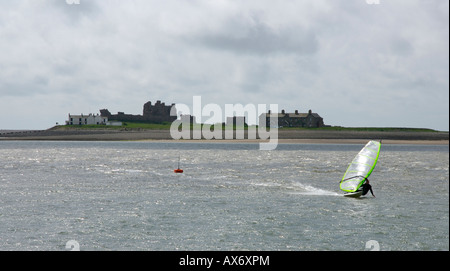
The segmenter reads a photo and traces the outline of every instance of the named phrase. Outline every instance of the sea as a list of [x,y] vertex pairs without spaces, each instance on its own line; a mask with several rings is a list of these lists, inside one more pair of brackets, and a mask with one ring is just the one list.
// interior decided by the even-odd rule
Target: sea
[[[276,150],[261,151],[258,144],[226,142],[85,142],[45,141],[0,141],[0,250],[13,251],[60,251],[71,250],[94,251],[359,251],[370,250],[393,251],[449,251],[449,145],[406,145],[384,144],[376,167],[370,178],[375,196],[369,195],[357,199],[344,197],[339,188],[339,183],[349,163],[364,145],[357,144],[279,144]],[[179,162],[184,174],[174,174]]]

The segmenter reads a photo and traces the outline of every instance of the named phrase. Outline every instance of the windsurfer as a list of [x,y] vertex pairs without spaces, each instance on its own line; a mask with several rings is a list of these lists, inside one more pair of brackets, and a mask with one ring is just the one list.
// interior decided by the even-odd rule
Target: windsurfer
[[365,182],[361,187],[363,192],[362,195],[365,195],[370,191],[373,197],[375,197],[374,193],[373,195],[372,186],[370,184],[368,178],[367,180],[367,177]]

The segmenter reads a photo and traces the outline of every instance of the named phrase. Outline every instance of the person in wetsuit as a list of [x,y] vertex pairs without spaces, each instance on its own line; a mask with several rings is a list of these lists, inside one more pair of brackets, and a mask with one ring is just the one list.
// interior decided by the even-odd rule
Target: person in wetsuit
[[362,195],[365,195],[370,191],[373,197],[375,197],[374,193],[373,195],[372,186],[370,184],[368,179],[366,177],[366,181],[365,182],[361,187],[363,191]]

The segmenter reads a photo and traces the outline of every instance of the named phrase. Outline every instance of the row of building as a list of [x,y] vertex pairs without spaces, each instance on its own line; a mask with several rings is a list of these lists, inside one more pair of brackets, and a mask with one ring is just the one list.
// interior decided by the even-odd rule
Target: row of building
[[65,125],[110,125],[121,126],[123,122],[136,122],[155,123],[172,122],[178,118],[175,116],[170,115],[171,108],[176,105],[174,104],[169,105],[171,106],[167,106],[159,100],[153,106],[150,101],[144,104],[143,115],[138,115],[126,114],[123,112],[119,112],[116,114],[111,114],[108,109],[101,109],[100,114],[76,115],[69,114],[69,118]]
[[[153,106],[151,102],[144,103],[143,115],[136,115],[126,114],[122,112],[113,115],[106,109],[101,109],[100,114],[76,115],[69,114],[69,118],[66,122],[66,125],[114,125],[121,126],[123,122],[136,122],[157,123],[172,122],[178,118],[175,116],[171,116],[170,112],[175,104],[168,106],[158,100]],[[283,109],[281,113],[272,113],[269,109],[269,113],[264,113],[259,116],[259,125],[265,124],[268,127],[324,127],[325,126],[323,119],[320,115],[309,110],[308,113],[300,113],[296,109],[294,113],[287,113]],[[245,117],[236,116],[238,117],[228,117],[226,124],[229,125],[245,125],[246,121]],[[194,116],[186,115],[182,115],[180,120],[195,124],[196,121]]]
[[308,113],[300,113],[296,109],[294,113],[287,113],[283,109],[281,113],[272,113],[269,109],[269,112],[260,115],[259,120],[259,124],[265,123],[267,127],[275,127],[273,126],[282,127],[302,127],[317,128],[325,126],[323,119],[320,115],[309,110]]

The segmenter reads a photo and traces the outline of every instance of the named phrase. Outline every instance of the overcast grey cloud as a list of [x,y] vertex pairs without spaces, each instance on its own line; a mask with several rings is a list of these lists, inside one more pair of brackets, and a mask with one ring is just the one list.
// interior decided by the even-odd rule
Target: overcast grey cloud
[[80,5],[70,5],[64,0],[20,0],[0,2],[0,129],[47,129],[57,122],[64,123],[68,113],[96,113],[102,108],[136,114],[141,114],[143,104],[149,100],[191,104],[193,95],[201,95],[203,103],[279,104],[279,109],[307,111],[311,109],[322,116],[326,124],[348,126],[393,127],[422,127],[448,131],[449,115],[449,2],[445,0],[380,0],[380,4],[370,4],[364,0],[233,1],[229,0],[158,1],[140,0],[80,0]]

